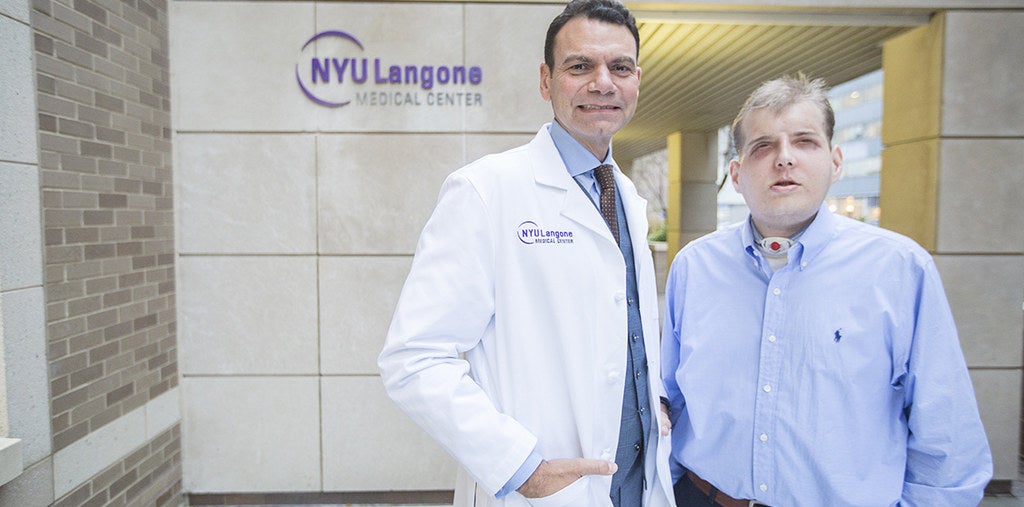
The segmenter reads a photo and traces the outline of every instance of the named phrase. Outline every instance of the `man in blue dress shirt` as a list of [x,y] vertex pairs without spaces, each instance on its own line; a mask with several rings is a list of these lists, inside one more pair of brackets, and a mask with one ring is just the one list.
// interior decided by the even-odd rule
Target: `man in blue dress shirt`
[[673,428],[671,466],[679,506],[748,505],[750,501],[773,506],[977,506],[992,475],[991,456],[953,319],[931,255],[907,237],[831,213],[824,202],[829,186],[841,176],[842,152],[831,141],[835,119],[822,82],[799,76],[766,82],[750,96],[732,126],[738,158],[730,163],[730,178],[750,209],[750,219],[690,243],[674,259],[667,282],[661,371],[669,398]]

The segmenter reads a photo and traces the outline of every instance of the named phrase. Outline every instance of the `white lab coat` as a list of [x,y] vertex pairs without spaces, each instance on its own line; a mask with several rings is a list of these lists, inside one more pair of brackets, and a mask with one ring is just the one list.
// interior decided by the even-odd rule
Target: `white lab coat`
[[[587,476],[548,498],[529,501],[515,491],[499,500],[493,496],[522,464],[535,445],[544,459],[581,457],[614,460],[618,439],[627,355],[626,282],[623,256],[593,203],[569,175],[545,126],[529,144],[500,154],[487,156],[451,174],[444,182],[438,204],[423,231],[379,361],[382,378],[390,397],[463,466],[456,483],[455,506],[609,506],[610,476]],[[650,448],[647,453],[645,507],[674,505],[668,464],[669,440],[658,432],[659,397],[665,393],[659,377],[659,325],[653,261],[647,243],[646,203],[625,176],[617,172],[616,180],[625,209],[633,244],[650,385],[647,415],[651,416]]]

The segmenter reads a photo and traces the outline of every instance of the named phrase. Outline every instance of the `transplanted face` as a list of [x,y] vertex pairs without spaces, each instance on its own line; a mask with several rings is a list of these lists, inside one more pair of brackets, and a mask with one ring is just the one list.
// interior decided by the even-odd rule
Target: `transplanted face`
[[552,69],[541,63],[540,91],[543,99],[551,101],[555,119],[562,127],[600,160],[605,159],[612,136],[630,121],[636,109],[641,71],[636,60],[637,48],[632,33],[624,26],[578,16],[569,20],[556,35],[553,48],[554,64]]
[[825,132],[824,113],[810,101],[803,100],[776,112],[766,108],[752,111],[743,123],[744,145],[738,148],[740,158],[730,163],[730,175],[735,188],[744,198],[756,227],[763,236],[790,237],[803,229],[814,219],[832,184],[839,179],[842,172],[842,153],[838,146],[833,147]]

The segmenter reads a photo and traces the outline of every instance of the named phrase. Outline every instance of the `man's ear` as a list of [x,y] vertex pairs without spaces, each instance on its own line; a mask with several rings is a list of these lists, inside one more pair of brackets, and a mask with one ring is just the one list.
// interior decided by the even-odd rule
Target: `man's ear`
[[833,165],[831,183],[834,183],[839,180],[843,172],[843,167],[842,162],[843,158],[842,149],[837,145],[833,147],[832,154],[832,161]]
[[740,194],[739,181],[739,177],[740,163],[738,159],[731,159],[729,166],[729,173],[734,189]]
[[542,98],[546,101],[550,101],[550,88],[551,70],[543,61],[540,65],[540,80],[539,87]]

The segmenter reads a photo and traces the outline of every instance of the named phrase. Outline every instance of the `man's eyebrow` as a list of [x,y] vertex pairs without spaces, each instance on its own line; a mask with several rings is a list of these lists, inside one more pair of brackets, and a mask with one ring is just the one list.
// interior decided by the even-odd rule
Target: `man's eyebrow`
[[814,130],[803,130],[801,131],[797,131],[793,133],[793,137],[802,137],[813,136],[818,137],[823,135],[818,133],[818,131]]
[[748,148],[757,143],[771,141],[772,137],[767,135],[763,135],[756,138],[751,139],[745,143],[744,148]]
[[622,56],[612,60],[612,64],[627,64],[631,66],[637,66],[636,62],[633,58],[626,56]]
[[580,63],[589,64],[593,64],[593,59],[583,55],[569,55],[563,60],[562,65],[572,65]]

